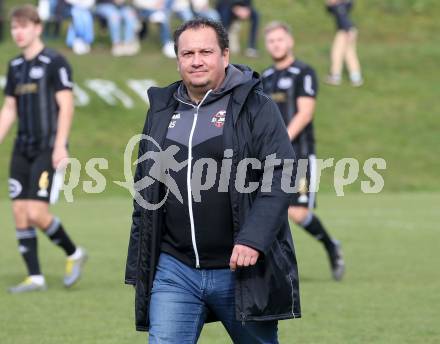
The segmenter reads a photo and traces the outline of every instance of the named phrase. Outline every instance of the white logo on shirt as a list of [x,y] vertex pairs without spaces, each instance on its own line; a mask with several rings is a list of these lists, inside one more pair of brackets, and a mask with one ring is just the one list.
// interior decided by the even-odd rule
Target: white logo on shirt
[[280,78],[278,82],[278,88],[283,89],[288,89],[293,86],[292,85],[293,83],[291,78]]
[[173,113],[172,120],[171,119],[170,123],[168,128],[174,128],[178,119],[182,118],[181,117],[180,113],[175,113],[174,115]]
[[43,68],[38,66],[35,66],[31,68],[29,74],[30,78],[35,79],[40,79],[44,74],[44,70]]

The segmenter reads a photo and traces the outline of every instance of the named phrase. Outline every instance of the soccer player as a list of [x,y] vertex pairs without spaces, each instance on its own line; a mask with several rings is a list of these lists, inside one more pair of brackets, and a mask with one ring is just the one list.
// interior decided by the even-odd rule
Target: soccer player
[[85,250],[75,245],[69,237],[60,221],[49,212],[49,201],[55,198],[58,191],[53,182],[55,171],[64,158],[68,158],[67,143],[74,109],[72,88],[71,69],[65,58],[53,50],[45,47],[40,38],[43,29],[36,8],[30,5],[24,5],[14,9],[11,14],[11,36],[23,53],[10,61],[5,90],[5,99],[0,115],[0,144],[18,117],[18,130],[13,149],[10,170],[9,188],[15,222],[19,250],[27,267],[28,277],[21,283],[9,289],[11,293],[45,290],[47,286],[40,268],[37,252],[37,242],[36,227],[40,228],[52,242],[62,248],[67,256],[64,285],[69,288],[79,279],[83,265],[87,257]]
[[340,280],[343,276],[345,268],[340,245],[337,241],[332,239],[317,216],[313,212],[315,205],[316,165],[315,150],[315,142],[313,124],[313,116],[317,93],[317,78],[314,70],[308,65],[296,58],[293,51],[294,39],[289,27],[285,23],[273,22],[265,28],[265,42],[267,50],[274,61],[274,65],[264,71],[262,77],[264,90],[277,104],[283,117],[291,141],[298,160],[300,159],[307,164],[305,173],[301,174],[304,165],[300,162],[298,166],[299,181],[298,186],[298,191],[292,198],[288,213],[291,220],[303,228],[323,244],[328,254],[334,280]]

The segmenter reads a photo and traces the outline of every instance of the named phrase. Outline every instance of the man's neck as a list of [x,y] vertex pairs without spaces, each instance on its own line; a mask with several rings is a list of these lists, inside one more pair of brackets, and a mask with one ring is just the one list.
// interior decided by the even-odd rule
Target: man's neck
[[275,63],[275,68],[279,70],[282,70],[288,68],[295,60],[295,56],[292,54],[288,54],[285,58],[276,62]]
[[207,92],[208,91],[196,92],[192,91],[187,88],[187,92],[189,97],[195,104],[199,104],[202,100],[206,94]]
[[44,48],[44,46],[43,42],[39,39],[37,39],[31,44],[27,47],[23,49],[23,56],[24,56],[26,60],[31,60],[37,56]]

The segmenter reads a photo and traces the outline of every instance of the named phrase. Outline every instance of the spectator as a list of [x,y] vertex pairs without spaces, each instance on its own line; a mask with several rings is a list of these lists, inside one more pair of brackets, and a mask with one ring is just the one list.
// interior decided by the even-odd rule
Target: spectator
[[193,12],[191,8],[191,5],[189,0],[166,0],[166,6],[165,4],[167,15],[171,16],[172,13],[174,13],[184,22],[191,20],[194,16]]
[[68,29],[66,40],[66,44],[71,47],[74,53],[80,55],[90,53],[90,47],[94,39],[94,27],[93,18],[91,10],[94,4],[94,0],[61,0],[60,2],[64,1],[68,5],[62,8],[67,14],[71,16],[71,22]]
[[220,17],[218,12],[214,9],[210,7],[209,2],[209,0],[190,0],[191,6],[193,11],[196,16],[205,18],[210,19],[216,21],[220,21]]
[[138,53],[140,49],[140,45],[136,36],[136,32],[139,25],[135,10],[124,0],[97,0],[95,10],[95,14],[105,19],[109,30],[112,43],[112,54],[115,56],[130,55],[134,55]]
[[334,16],[336,24],[337,30],[333,43],[331,51],[331,62],[330,75],[327,76],[326,81],[328,84],[335,85],[340,85],[344,61],[347,67],[352,85],[358,87],[362,85],[363,81],[361,73],[361,69],[357,53],[357,38],[358,32],[350,18],[349,15],[353,5],[353,0],[326,0],[327,10]]
[[175,58],[176,56],[174,50],[174,44],[171,37],[169,18],[166,12],[166,0],[134,0],[133,3],[138,12],[139,15],[142,20],[147,20],[153,23],[156,23],[160,25],[160,37],[162,45],[162,52],[166,57],[171,58]]
[[252,4],[252,0],[219,0],[217,4],[217,9],[220,15],[221,20],[226,29],[229,31],[230,37],[232,44],[232,52],[239,52],[239,43],[237,26],[232,26],[233,23],[237,21],[241,21],[249,19],[251,23],[248,43],[248,47],[246,50],[245,55],[249,57],[257,57],[258,55],[256,43],[257,43],[257,38],[259,22],[259,14]]

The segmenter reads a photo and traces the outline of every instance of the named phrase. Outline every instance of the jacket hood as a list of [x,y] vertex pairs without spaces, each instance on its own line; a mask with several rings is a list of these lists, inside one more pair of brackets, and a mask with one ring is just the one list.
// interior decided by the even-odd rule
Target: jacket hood
[[[237,65],[229,64],[226,70],[226,75],[224,80],[220,87],[209,94],[204,101],[202,105],[206,105],[215,101],[227,94],[231,92],[236,87],[247,83],[251,81],[257,81],[259,78],[258,74],[253,71],[248,67],[243,65]],[[177,100],[196,105],[198,105],[192,101],[187,92],[186,86],[181,82],[174,95]]]

